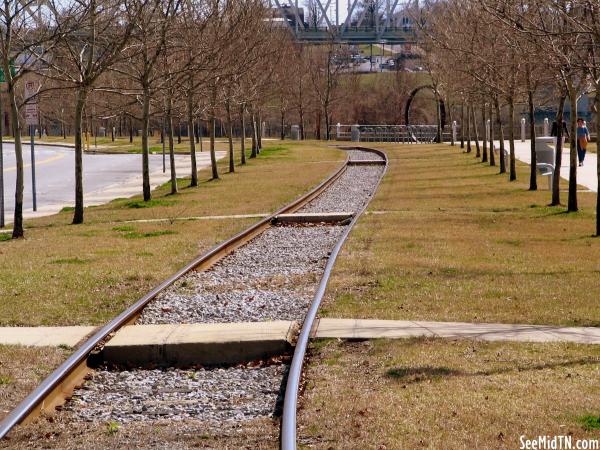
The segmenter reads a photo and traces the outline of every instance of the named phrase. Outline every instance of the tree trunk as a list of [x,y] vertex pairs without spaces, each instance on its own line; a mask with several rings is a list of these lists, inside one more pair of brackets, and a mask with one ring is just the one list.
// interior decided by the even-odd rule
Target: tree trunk
[[577,169],[578,165],[577,144],[577,92],[571,87],[569,95],[571,108],[571,121],[570,154],[569,186],[568,199],[568,212],[578,212],[577,187]]
[[177,140],[178,144],[180,144],[182,143],[181,128],[181,121],[179,117],[178,118],[177,123],[178,121],[177,134]]
[[535,143],[536,138],[535,123],[535,116],[534,93],[530,88],[528,91],[528,112],[530,124],[530,136],[531,140],[530,145],[531,158],[530,173],[530,185],[529,190],[533,191],[537,191],[537,159]]
[[514,100],[511,96],[508,101],[509,111],[509,147],[510,155],[509,159],[510,163],[510,171],[509,180],[514,182],[517,178],[516,171],[515,144],[514,115]]
[[467,146],[466,153],[471,153],[472,149],[471,144],[471,116],[470,111],[471,107],[467,105]]
[[172,98],[170,95],[167,101],[166,122],[167,120],[167,131],[169,150],[170,169],[171,181],[171,195],[177,194],[178,190],[175,165],[174,142],[173,117],[172,116]]
[[240,152],[240,162],[242,165],[246,164],[246,148],[245,143],[246,135],[245,110],[245,106],[242,104],[240,107],[240,125],[241,129],[240,144],[241,149]]
[[130,143],[133,143],[133,128],[132,119],[130,116],[129,121],[129,139]]
[[464,123],[464,103],[461,103],[461,114],[460,129],[461,127],[460,134],[460,143],[461,141],[460,148],[462,149],[465,147],[464,142],[465,141],[464,136],[465,136],[464,131],[465,130]]
[[84,220],[83,184],[83,171],[82,156],[83,152],[82,141],[83,115],[87,92],[85,88],[78,89],[75,112],[75,198],[75,208],[72,224],[81,224]]
[[196,149],[196,145],[193,133],[194,128],[193,105],[193,98],[192,94],[191,89],[193,89],[193,80],[190,79],[190,91],[188,91],[187,100],[187,119],[188,131],[190,147],[191,169],[191,179],[190,186],[194,187],[198,186],[198,173],[197,166]]
[[506,173],[505,149],[504,138],[504,132],[501,117],[499,101],[497,97],[494,100],[496,115],[496,123],[498,128],[499,136],[499,149],[500,169],[499,173],[501,174]]
[[260,155],[260,152],[263,148],[262,142],[263,130],[263,126],[262,115],[260,111],[260,109],[257,114],[257,150]]
[[229,173],[235,173],[234,156],[233,133],[233,129],[231,113],[231,107],[229,97],[227,98],[226,105],[227,125],[227,129],[229,149]]
[[475,109],[472,105],[471,107],[472,119],[473,123],[473,127],[474,135],[476,150],[476,157],[479,158],[481,157],[481,152],[479,140],[479,135],[477,126],[477,122],[475,113]]
[[496,165],[495,159],[494,146],[494,126],[493,109],[492,102],[490,102],[489,107],[489,115],[490,123],[489,132],[490,130],[489,139],[489,152],[490,157],[489,158],[490,166],[492,167]]
[[210,153],[212,176],[212,180],[218,180],[219,178],[217,163],[216,156],[215,146],[216,128],[216,120],[214,106],[211,108],[210,131]]
[[252,138],[252,145],[250,158],[256,158],[258,153],[257,148],[258,145],[257,140],[256,119],[255,114],[253,109],[252,108],[251,116]]
[[151,200],[150,176],[149,173],[149,147],[148,136],[150,116],[150,93],[149,86],[144,86],[143,91],[142,132],[142,156],[143,188],[143,197],[145,202]]
[[327,103],[324,107],[325,123],[325,132],[326,140],[329,141],[330,139],[330,121],[329,110],[329,106]]
[[566,99],[566,95],[564,93],[560,96],[556,120],[557,127],[556,132],[557,136],[555,162],[555,168],[553,178],[552,200],[550,206],[556,206],[560,205],[560,176],[562,160],[563,142],[563,123],[564,103]]
[[283,142],[285,139],[285,111],[282,107],[280,110],[280,127],[281,129],[280,134],[280,138]]
[[300,139],[303,140],[305,139],[304,113],[303,107],[301,105],[299,110],[300,126]]
[[12,126],[12,132],[14,136],[14,142],[16,161],[16,175],[15,198],[15,203],[12,238],[21,238],[24,236],[23,221],[23,202],[24,180],[24,166],[22,148],[20,117],[14,87],[14,83],[8,83],[8,94],[10,105],[11,122]]
[[482,150],[482,163],[487,163],[488,161],[487,144],[488,135],[487,137],[487,124],[486,107],[485,103],[484,103],[481,110],[482,114],[483,131]]
[[443,135],[442,137],[443,133],[441,122],[441,112],[440,99],[438,94],[437,93],[437,89],[435,94],[436,110],[436,138],[435,142],[437,143],[441,143],[442,141]]
[[453,128],[453,118],[452,107],[449,101],[447,97],[445,102],[448,107],[448,112],[449,122],[451,125],[451,146],[455,146],[455,142]]
[[317,108],[316,111],[315,130],[315,139],[317,140],[321,140],[321,112],[320,108]]
[[[595,100],[594,98],[596,113],[596,143],[598,147],[600,147],[599,142],[600,144],[600,93],[597,86],[596,91]],[[600,238],[600,190],[599,188],[596,197],[596,236]],[[600,185],[600,151],[597,151],[597,177],[598,185]]]

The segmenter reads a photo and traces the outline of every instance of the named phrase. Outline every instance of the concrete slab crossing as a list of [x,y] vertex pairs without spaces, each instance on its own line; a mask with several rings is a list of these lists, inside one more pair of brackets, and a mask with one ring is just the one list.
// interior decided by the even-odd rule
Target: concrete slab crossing
[[234,364],[272,357],[283,354],[290,349],[298,328],[297,322],[288,321],[197,324],[137,325],[122,327],[103,349],[103,356],[105,361],[118,364],[146,364],[150,363],[170,365],[188,365],[192,364],[211,365]]

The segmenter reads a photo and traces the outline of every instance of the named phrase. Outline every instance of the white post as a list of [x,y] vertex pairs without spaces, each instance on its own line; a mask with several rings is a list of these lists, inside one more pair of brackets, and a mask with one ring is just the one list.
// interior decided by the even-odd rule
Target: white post
[[453,142],[456,142],[457,140],[457,123],[458,122],[454,121],[452,123],[452,138]]
[[337,123],[336,128],[336,140],[338,140],[340,139],[341,129],[341,124],[339,123]]
[[525,142],[526,138],[526,120],[525,118],[521,118],[521,142]]
[[352,125],[351,130],[351,141],[354,142],[360,142],[360,125],[356,124],[358,125]]
[[543,135],[545,136],[549,136],[549,122],[548,118],[544,118],[543,129]]

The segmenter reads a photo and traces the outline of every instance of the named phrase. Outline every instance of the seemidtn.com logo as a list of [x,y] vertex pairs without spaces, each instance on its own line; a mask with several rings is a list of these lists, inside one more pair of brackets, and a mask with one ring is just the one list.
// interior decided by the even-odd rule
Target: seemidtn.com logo
[[546,436],[540,436],[530,439],[523,435],[520,438],[520,449],[535,450],[572,450],[600,450],[600,439],[574,439],[573,436],[566,435]]

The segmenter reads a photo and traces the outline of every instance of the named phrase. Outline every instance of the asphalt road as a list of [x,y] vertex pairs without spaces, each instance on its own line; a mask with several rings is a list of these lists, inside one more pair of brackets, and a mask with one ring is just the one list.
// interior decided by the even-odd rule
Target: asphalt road
[[[32,217],[56,213],[66,206],[74,206],[74,149],[36,145],[35,150],[37,197],[38,213],[32,212],[31,151],[28,143],[24,147],[25,179],[24,202],[24,217]],[[127,197],[141,193],[141,176],[142,154],[83,154],[84,180],[84,201],[86,206],[104,203],[116,198]],[[16,178],[16,162],[13,144],[4,144],[4,191],[6,218],[7,223],[12,221]],[[150,165],[151,181],[153,188],[169,180],[170,169],[168,155],[166,159],[166,174],[162,170],[162,154],[150,155]],[[176,160],[177,177],[188,176],[191,166],[188,155],[177,155]],[[198,167],[205,167],[210,164],[208,151],[198,155]],[[224,152],[218,152],[218,157],[222,157]]]

